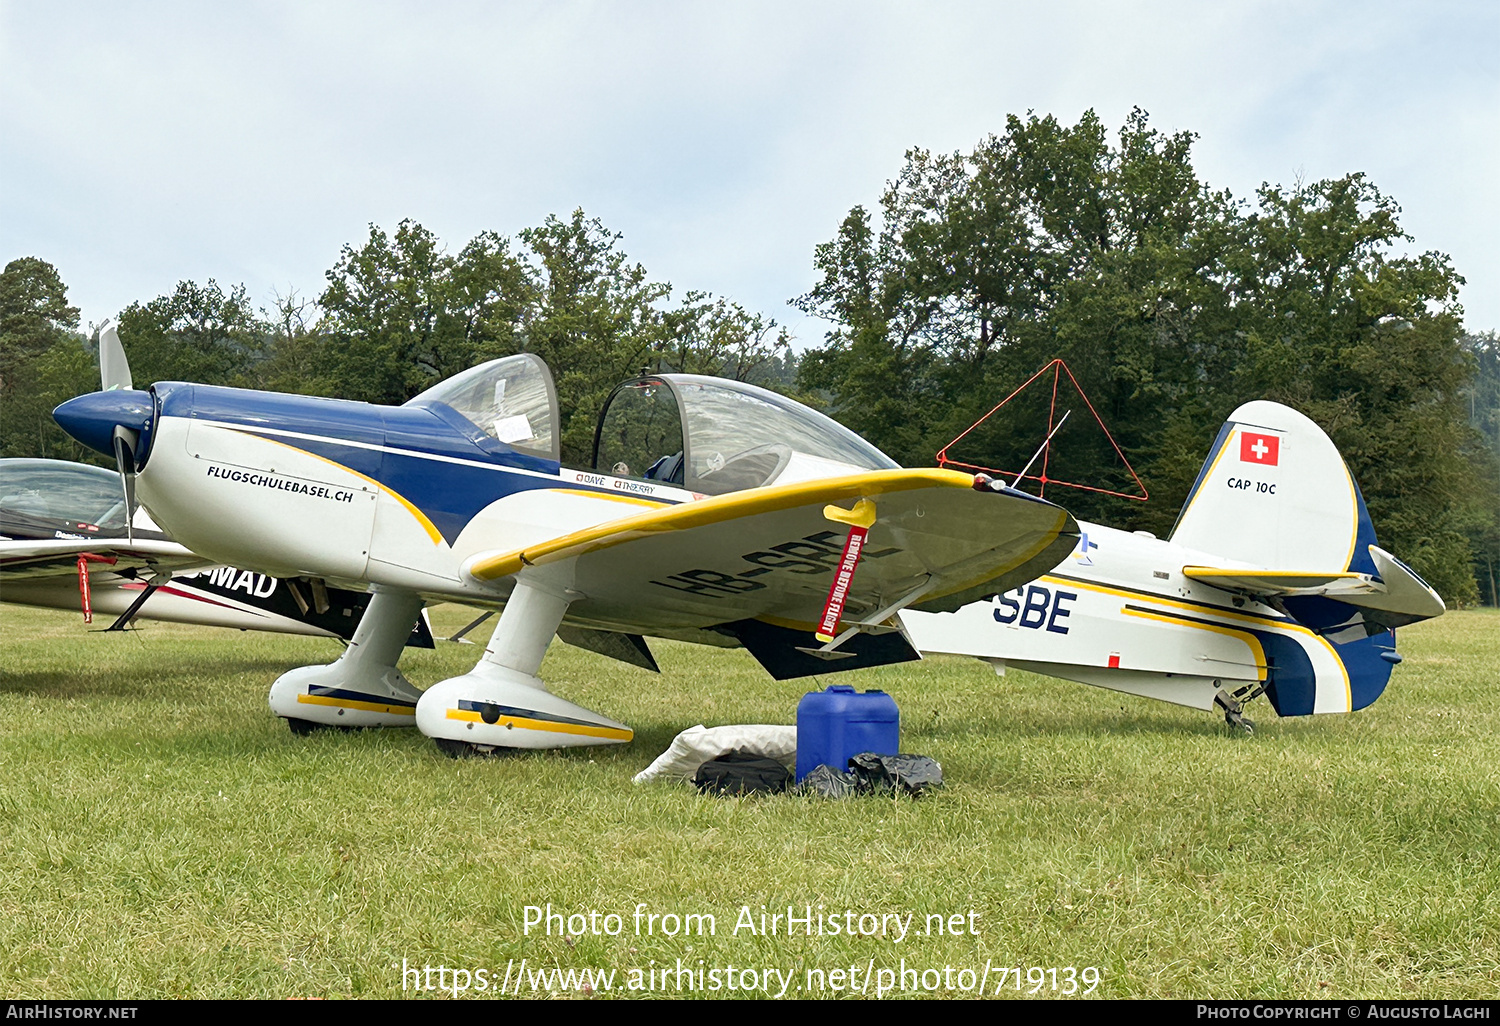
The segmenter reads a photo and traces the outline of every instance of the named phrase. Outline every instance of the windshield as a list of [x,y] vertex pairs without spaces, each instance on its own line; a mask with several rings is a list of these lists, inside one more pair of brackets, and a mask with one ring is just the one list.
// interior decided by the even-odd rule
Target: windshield
[[608,401],[597,431],[594,468],[616,476],[642,478],[681,485],[683,481],[683,439],[678,404],[672,389],[662,379],[650,378],[625,383],[617,388]]
[[443,381],[408,401],[407,406],[419,406],[440,403],[455,410],[491,438],[526,453],[554,460],[559,459],[558,407],[551,375],[544,361],[534,354],[518,354],[479,365]]

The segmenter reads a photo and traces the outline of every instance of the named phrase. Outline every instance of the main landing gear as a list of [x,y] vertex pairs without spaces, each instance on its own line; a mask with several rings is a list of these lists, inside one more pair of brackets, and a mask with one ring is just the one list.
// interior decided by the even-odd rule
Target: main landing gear
[[622,743],[632,740],[631,728],[550,693],[536,673],[574,594],[533,579],[518,580],[481,659],[469,673],[442,681],[422,693],[409,682],[395,666],[423,604],[418,594],[377,588],[348,648],[335,663],[291,670],[276,681],[270,692],[270,707],[298,736],[329,728],[416,726],[449,755],[487,754],[504,749],[536,749]]
[[346,728],[410,726],[415,722],[416,705],[421,694],[395,666],[423,605],[420,596],[408,591],[376,589],[346,651],[332,664],[302,667],[283,674],[272,686],[268,700],[274,713],[286,719],[295,734],[306,734],[321,728]]
[[416,707],[417,727],[452,756],[469,752],[486,754],[499,749],[537,749],[623,743],[633,739],[631,728],[549,693],[536,674],[544,655],[575,593],[526,576],[517,582],[482,658],[469,673],[439,682],[424,692]]

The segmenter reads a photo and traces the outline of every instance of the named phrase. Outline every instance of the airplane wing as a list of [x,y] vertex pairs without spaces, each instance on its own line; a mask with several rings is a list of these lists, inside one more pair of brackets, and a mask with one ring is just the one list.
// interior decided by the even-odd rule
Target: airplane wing
[[1225,569],[1186,565],[1182,570],[1185,576],[1225,590],[1239,592],[1258,597],[1279,599],[1308,596],[1318,596],[1336,600],[1367,611],[1375,622],[1388,627],[1399,626],[1442,615],[1446,608],[1439,595],[1409,567],[1378,546],[1370,545],[1369,552],[1379,575],[1350,572],[1316,572],[1272,570]]
[[[902,608],[939,608],[982,592],[997,593],[1041,575],[1066,556],[1077,542],[1077,522],[1059,506],[1019,492],[976,485],[975,476],[944,470],[886,470],[777,487],[750,489],[644,512],[521,549],[475,555],[466,563],[465,573],[476,582],[495,582],[514,574],[548,579],[574,596],[567,617],[572,624],[632,634],[651,634],[706,627],[736,637],[779,678],[917,658],[895,615]],[[812,640],[839,563],[848,528],[836,517],[861,500],[874,505],[874,518],[847,595],[840,632],[849,636],[831,646]]]
[[163,540],[139,539],[131,541],[123,538],[68,538],[33,540],[0,539],[0,581],[17,580],[75,574],[78,557],[88,556],[91,569],[103,568],[115,573],[130,569],[145,570],[152,574],[212,565],[210,561],[199,556],[177,543]]

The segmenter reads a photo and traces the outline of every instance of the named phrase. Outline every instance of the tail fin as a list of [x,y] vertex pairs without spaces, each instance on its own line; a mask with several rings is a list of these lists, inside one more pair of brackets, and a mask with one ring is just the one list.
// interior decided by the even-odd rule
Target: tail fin
[[1373,702],[1385,687],[1392,665],[1398,661],[1393,628],[1439,615],[1445,610],[1441,599],[1417,574],[1375,544],[1375,534],[1362,495],[1332,441],[1312,420],[1289,408],[1266,400],[1239,406],[1224,425],[1195,482],[1170,538],[1173,543],[1223,557],[1241,567],[1184,567],[1185,575],[1220,588],[1247,594],[1274,605],[1327,643],[1343,667],[1343,680],[1319,680],[1304,660],[1287,659],[1272,668],[1267,691],[1280,715],[1306,714],[1318,709],[1317,695],[1325,686],[1347,695],[1343,707],[1355,710]]
[[1270,401],[1254,401],[1240,406],[1225,423],[1196,480],[1170,537],[1173,543],[1272,570],[1378,573],[1368,549],[1376,538],[1361,495],[1334,444],[1312,420],[1292,409]]

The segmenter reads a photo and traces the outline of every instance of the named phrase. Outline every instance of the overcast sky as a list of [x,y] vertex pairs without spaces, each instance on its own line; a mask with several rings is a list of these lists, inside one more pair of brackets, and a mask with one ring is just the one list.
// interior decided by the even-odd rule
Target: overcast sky
[[57,265],[87,323],[171,290],[179,279],[245,284],[259,306],[292,289],[315,298],[342,246],[408,217],[432,229],[454,252],[481,229],[508,234],[579,207],[624,236],[624,249],[658,280],[724,295],[791,325],[803,345],[818,342],[825,327],[785,305],[813,285],[812,254],[854,204],[874,205],[910,147],[967,151],[1014,113],[1051,113],[1070,125],[1091,107],[1114,129],[1139,105],[1161,130],[1196,132],[1195,168],[1208,183],[1250,197],[1258,185],[1363,172],[1400,203],[1412,249],[1446,252],[1468,283],[1462,294],[1469,330],[1500,329],[1500,3],[1200,3],[372,3],[52,3],[0,0],[0,260],[35,254]]

